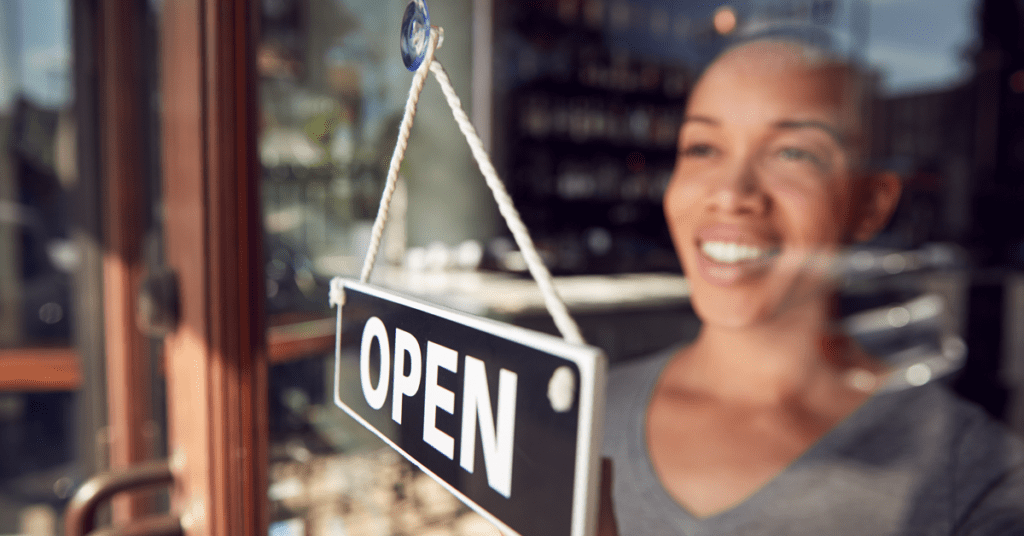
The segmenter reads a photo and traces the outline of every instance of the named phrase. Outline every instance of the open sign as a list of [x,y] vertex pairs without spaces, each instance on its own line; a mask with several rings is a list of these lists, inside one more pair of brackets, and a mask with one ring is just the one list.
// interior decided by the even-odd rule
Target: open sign
[[592,535],[596,523],[597,467],[606,362],[600,349],[571,344],[552,336],[449,310],[352,281],[344,281],[344,311],[351,326],[346,342],[339,334],[336,352],[335,403],[505,532],[527,535]]

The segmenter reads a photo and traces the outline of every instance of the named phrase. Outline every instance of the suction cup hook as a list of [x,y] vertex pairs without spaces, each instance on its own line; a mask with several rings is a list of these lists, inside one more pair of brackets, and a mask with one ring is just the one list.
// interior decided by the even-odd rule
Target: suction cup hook
[[415,72],[422,63],[426,55],[431,29],[428,9],[424,0],[413,0],[406,8],[401,27],[400,46],[403,62],[409,70]]

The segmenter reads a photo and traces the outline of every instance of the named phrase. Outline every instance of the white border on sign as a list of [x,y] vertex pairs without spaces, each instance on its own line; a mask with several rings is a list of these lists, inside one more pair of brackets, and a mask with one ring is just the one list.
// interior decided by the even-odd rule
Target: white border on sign
[[[345,287],[458,323],[474,329],[490,333],[574,362],[580,374],[576,463],[570,536],[589,536],[595,533],[597,515],[587,517],[588,507],[595,510],[598,506],[600,449],[603,419],[592,420],[592,414],[603,414],[606,365],[602,351],[598,348],[573,344],[554,336],[480,317],[473,316],[351,280],[341,279]],[[341,401],[340,392],[342,305],[338,305],[336,333],[336,356],[334,395],[335,404],[474,510],[507,534],[518,535],[517,532],[426,467]],[[590,479],[592,473],[598,478]]]

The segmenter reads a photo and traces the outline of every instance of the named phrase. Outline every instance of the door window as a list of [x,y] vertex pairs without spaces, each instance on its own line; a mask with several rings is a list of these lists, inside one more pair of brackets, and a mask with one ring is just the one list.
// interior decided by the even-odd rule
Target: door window
[[[339,409],[333,402],[335,320],[327,298],[328,280],[337,274],[357,278],[385,179],[411,76],[400,60],[397,33],[406,2],[358,0],[331,2],[285,0],[263,3],[258,51],[260,119],[259,154],[263,170],[262,189],[265,238],[267,311],[269,316],[270,497],[272,534],[420,534],[432,529],[458,530],[460,534],[496,534],[497,530]],[[401,264],[405,245],[407,215],[397,201],[392,214],[378,269],[382,272]],[[428,132],[418,130],[402,173],[408,182],[425,180],[423,144]],[[455,137],[455,125],[439,94],[424,93],[419,120],[426,125],[435,115]],[[429,8],[456,16],[458,23],[469,27],[467,2],[433,1]],[[464,166],[472,165],[461,138],[450,137],[461,142],[453,149],[435,147],[436,151],[462,154]],[[468,54],[455,39],[444,48],[448,57]],[[481,178],[447,170],[453,181],[483,183]],[[447,215],[433,219],[439,227],[451,223]]]
[[81,259],[71,239],[71,191],[77,176],[74,145],[76,130],[72,109],[73,100],[70,7],[66,0],[4,2],[0,8],[0,451],[5,453],[0,459],[0,533],[56,533],[62,507],[80,478],[79,457],[76,448],[76,390],[80,381],[77,353],[70,348],[73,325],[72,275]]

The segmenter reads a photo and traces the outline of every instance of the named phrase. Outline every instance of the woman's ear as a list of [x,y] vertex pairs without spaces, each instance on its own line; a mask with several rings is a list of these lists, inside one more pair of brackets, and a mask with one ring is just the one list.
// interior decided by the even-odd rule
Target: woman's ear
[[864,242],[872,238],[885,227],[892,215],[900,198],[902,190],[902,181],[897,173],[890,171],[875,172],[864,179],[862,195],[861,209],[858,214],[858,219],[853,230],[853,238],[855,242]]

